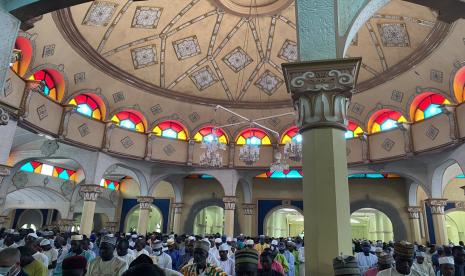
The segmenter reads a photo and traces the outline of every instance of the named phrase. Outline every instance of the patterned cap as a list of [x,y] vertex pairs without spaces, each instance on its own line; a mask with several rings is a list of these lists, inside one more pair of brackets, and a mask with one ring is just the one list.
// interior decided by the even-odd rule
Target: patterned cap
[[393,259],[391,255],[387,253],[383,252],[383,254],[382,252],[378,258],[378,263],[384,265],[392,265],[394,260]]
[[102,237],[100,244],[105,243],[112,244],[110,245],[116,246],[116,244],[117,240],[115,236],[111,234],[107,235],[106,235]]
[[413,244],[406,241],[399,241],[401,242],[396,242],[394,245],[394,253],[398,256],[402,258],[413,258],[414,254],[414,246]]
[[235,264],[238,264],[249,263],[258,265],[258,253],[256,250],[248,248],[247,248],[240,250],[235,253]]
[[360,274],[360,270],[358,266],[357,261],[353,256],[339,256],[334,259],[333,260],[333,264],[334,274],[337,275],[348,275],[359,276]]
[[194,249],[201,249],[207,252],[209,252],[210,248],[210,244],[207,242],[202,240],[200,241],[196,241],[194,245]]

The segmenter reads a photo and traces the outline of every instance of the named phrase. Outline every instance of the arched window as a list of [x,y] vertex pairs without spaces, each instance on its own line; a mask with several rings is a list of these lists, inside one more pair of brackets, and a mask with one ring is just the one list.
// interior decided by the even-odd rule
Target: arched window
[[101,186],[107,189],[118,191],[120,186],[120,183],[117,181],[106,179],[102,179],[100,183],[100,187]]
[[354,138],[359,136],[363,134],[363,129],[358,125],[352,121],[349,121],[349,123],[347,127],[347,130],[345,134],[345,138],[348,139]]
[[241,145],[247,144],[254,145],[270,145],[271,141],[267,134],[263,131],[259,129],[253,128],[243,130],[236,140],[236,144]]
[[374,116],[371,121],[371,133],[375,133],[384,131],[396,128],[397,127],[397,123],[405,122],[407,121],[403,115],[399,112],[385,109],[378,112]]
[[76,171],[56,166],[49,165],[41,162],[35,161],[31,161],[24,164],[20,167],[20,171],[28,172],[38,174],[50,176],[58,178],[65,180],[69,180],[76,181]]
[[194,136],[195,141],[200,142],[204,142],[202,141],[208,142],[212,141],[214,138],[215,134],[218,138],[218,142],[220,143],[227,144],[228,142],[227,136],[221,128],[216,128],[209,126],[201,128]]
[[30,80],[42,81],[44,85],[43,92],[45,95],[55,100],[58,100],[57,90],[56,85],[56,83],[53,77],[48,70],[41,70],[36,72],[31,76],[29,77],[29,81]]
[[145,127],[141,117],[130,111],[123,111],[114,115],[114,116],[110,119],[121,127],[139,132],[145,132]]
[[285,170],[281,172],[277,171],[273,172],[266,172],[258,175],[254,178],[283,178],[298,179],[302,178],[303,174],[302,170],[290,169],[292,170]]
[[415,100],[413,104],[413,108],[415,108],[414,115],[414,121],[420,121],[434,116],[443,113],[439,105],[447,105],[451,103],[444,96],[437,94],[425,93],[425,95],[421,95]]
[[100,107],[97,102],[94,98],[86,94],[82,94],[75,96],[68,104],[76,106],[76,109],[79,113],[84,115],[95,119],[100,120],[102,119],[102,113]]
[[187,140],[187,132],[183,126],[179,123],[175,121],[164,121],[155,126],[152,131],[158,136],[174,139],[185,140]]
[[465,101],[465,67],[463,67],[457,71],[455,75],[453,85],[454,93],[456,100],[460,103],[464,101]]
[[32,46],[30,40],[25,37],[20,36],[15,40],[14,50],[18,50],[20,54],[20,59],[17,59],[14,63],[10,64],[10,66],[15,73],[22,77],[23,77],[27,70],[31,61],[32,55]]
[[281,139],[281,144],[285,144],[292,140],[293,141],[299,143],[303,142],[302,141],[302,136],[299,132],[299,129],[296,127],[291,127],[285,132]]

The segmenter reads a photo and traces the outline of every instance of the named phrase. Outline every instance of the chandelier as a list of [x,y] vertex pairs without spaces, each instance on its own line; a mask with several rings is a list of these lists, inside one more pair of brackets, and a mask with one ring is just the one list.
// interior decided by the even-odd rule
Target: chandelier
[[302,143],[292,140],[291,140],[285,144],[284,149],[284,156],[293,161],[300,162],[302,158]]
[[201,144],[201,148],[206,150],[200,156],[200,165],[203,167],[209,167],[218,168],[223,166],[223,160],[222,156],[219,151],[222,150],[226,150],[225,144],[220,143],[216,134],[215,129],[212,134],[209,134],[213,137],[207,141],[204,139]]
[[256,145],[245,144],[240,148],[239,159],[247,165],[251,165],[257,161],[258,161],[260,152],[260,146]]
[[289,170],[289,165],[281,160],[283,158],[281,158],[282,156],[280,152],[277,152],[275,155],[275,162],[271,164],[270,168],[270,172],[272,173],[277,172],[282,172],[285,170]]

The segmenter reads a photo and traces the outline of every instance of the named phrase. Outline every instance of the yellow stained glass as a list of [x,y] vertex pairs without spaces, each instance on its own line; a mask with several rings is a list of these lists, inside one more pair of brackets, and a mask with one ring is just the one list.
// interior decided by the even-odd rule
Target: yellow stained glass
[[424,112],[419,109],[417,109],[415,113],[415,121],[420,121],[424,119]]
[[262,141],[262,145],[270,145],[271,143],[271,142],[268,136],[264,136],[266,137],[263,137],[261,143]]
[[34,75],[32,75],[27,79],[30,80],[35,80]]
[[144,132],[144,127],[142,123],[140,123],[136,125],[136,131],[139,132]]
[[376,133],[381,131],[380,125],[378,123],[374,123],[372,129],[372,133]]
[[281,144],[285,144],[291,141],[293,139],[288,135],[287,134],[282,138],[281,143]]
[[162,132],[160,128],[158,127],[160,126],[156,126],[153,130],[153,132],[154,132],[156,136],[161,136]]
[[194,137],[194,140],[198,142],[202,142],[203,137],[198,131],[197,133]]
[[52,176],[54,177],[58,177],[58,173],[56,169],[57,168],[54,168]]
[[99,109],[97,109],[93,111],[92,117],[95,119],[101,120],[101,113]]
[[185,140],[187,139],[186,132],[184,131],[182,131],[178,133],[178,137],[177,138],[181,140]]
[[111,120],[112,121],[118,124],[119,124],[120,120],[119,119],[116,115],[114,115]]
[[34,173],[40,174],[42,169],[42,165],[39,165],[38,167],[34,169]]
[[17,75],[19,71],[19,61],[16,61],[11,67],[12,71],[13,70]]
[[256,178],[268,178],[267,174],[266,173],[262,173],[258,175],[257,174]]
[[242,136],[240,136],[237,141],[237,144],[240,145],[244,145],[246,143],[246,139]]
[[443,104],[451,105],[449,104],[451,104],[449,100],[445,99],[444,103]]
[[76,101],[74,100],[76,99],[72,99],[69,103],[71,105],[77,105]]
[[227,144],[227,140],[225,135],[221,135],[223,136],[219,137],[218,141],[221,142],[219,143]]
[[357,137],[363,134],[363,129],[361,127],[357,127],[354,131],[354,137]]
[[407,122],[406,118],[403,116],[402,116],[396,121],[401,122]]

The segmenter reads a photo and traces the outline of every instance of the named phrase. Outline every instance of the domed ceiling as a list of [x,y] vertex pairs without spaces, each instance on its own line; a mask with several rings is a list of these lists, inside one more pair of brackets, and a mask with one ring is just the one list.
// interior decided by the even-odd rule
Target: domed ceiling
[[[230,105],[255,102],[266,106],[267,102],[280,102],[290,107],[290,98],[286,91],[281,70],[281,63],[297,61],[295,6],[292,0],[253,0],[254,6],[250,7],[250,0],[157,0],[141,1],[107,0],[86,3],[58,13],[58,23],[73,46],[79,48],[87,60],[103,71],[142,90],[160,95],[194,103],[226,103]],[[420,47],[430,40],[436,26],[436,15],[428,8],[398,0],[393,0],[364,24],[353,40],[346,54],[351,57],[360,56],[364,59],[358,82],[378,78],[411,55]],[[259,16],[248,17],[248,13]]]

